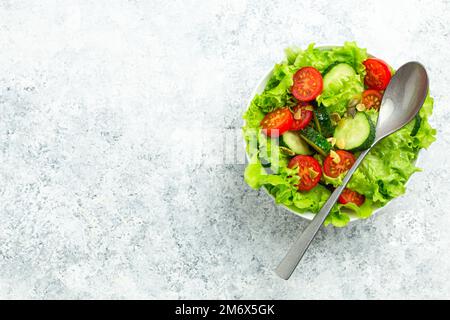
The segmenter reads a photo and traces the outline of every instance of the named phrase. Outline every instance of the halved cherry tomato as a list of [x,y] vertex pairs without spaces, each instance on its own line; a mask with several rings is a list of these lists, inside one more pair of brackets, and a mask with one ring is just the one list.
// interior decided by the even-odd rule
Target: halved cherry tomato
[[308,105],[304,105],[300,104],[293,108],[293,116],[294,120],[290,129],[291,130],[300,130],[304,128],[308,125],[311,120],[313,116],[313,111],[309,110],[307,110]]
[[362,102],[365,106],[367,110],[373,108],[378,111],[381,105],[382,98],[382,94],[379,91],[371,89],[368,89],[363,92],[362,98]]
[[351,202],[357,205],[358,206],[362,206],[365,201],[365,196],[358,193],[358,192],[345,188],[341,195],[339,196],[338,201],[339,203],[344,204]]
[[297,187],[301,191],[308,191],[315,187],[319,182],[322,175],[322,170],[320,165],[318,161],[311,156],[299,155],[293,158],[292,158],[288,165],[289,168],[293,168],[298,167],[298,172],[300,179],[300,181]]
[[371,89],[382,90],[386,89],[387,86],[390,81],[391,77],[391,72],[387,64],[383,61],[379,59],[373,58],[369,58],[363,62],[366,68],[365,84]]
[[305,67],[300,69],[294,74],[293,79],[292,93],[297,100],[304,101],[311,101],[315,99],[321,92],[323,87],[323,80],[321,75],[319,71],[312,67]]
[[335,151],[338,156],[335,160],[330,154],[325,158],[323,168],[324,166],[324,173],[328,176],[333,178],[337,178],[343,173],[347,172],[351,168],[355,162],[355,158],[353,154],[347,151],[340,150]]
[[281,108],[267,114],[266,115],[261,122],[262,130],[267,136],[272,137],[278,137],[291,128],[294,119],[292,114],[289,108]]

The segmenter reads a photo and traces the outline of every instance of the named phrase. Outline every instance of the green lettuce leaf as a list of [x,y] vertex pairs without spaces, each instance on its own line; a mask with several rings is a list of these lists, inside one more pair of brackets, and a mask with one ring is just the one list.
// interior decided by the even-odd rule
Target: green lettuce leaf
[[433,128],[431,126],[427,120],[429,116],[431,116],[433,108],[434,99],[428,95],[419,113],[419,114],[422,119],[421,124],[419,130],[413,139],[413,144],[418,148],[427,148],[436,140],[435,135],[436,137],[436,130]]
[[268,190],[270,194],[274,196],[275,202],[289,207],[299,213],[306,212],[318,212],[330,195],[330,191],[323,186],[319,185],[309,192],[299,192],[296,186],[299,182],[298,169],[290,169],[286,166],[280,168],[278,174],[269,174],[263,166],[256,155],[251,160],[246,169],[244,174],[244,178],[247,184],[252,188],[257,189],[263,186]]
[[333,64],[340,63],[346,63],[353,67],[357,74],[361,75],[361,79],[363,79],[366,73],[363,63],[368,57],[366,49],[359,48],[355,42],[345,42],[344,46],[335,48],[328,52],[328,59],[332,61]]
[[354,98],[360,96],[364,90],[364,86],[362,81],[360,75],[357,74],[352,77],[349,77],[340,82],[335,82],[329,85],[328,89],[323,91],[319,97],[317,97],[317,101],[321,104],[328,108],[329,113],[337,113],[341,116],[346,112],[349,101]]
[[322,60],[323,66],[318,64],[323,70],[319,69],[322,72],[339,63],[346,63],[351,66],[356,71],[356,75],[341,82],[333,83],[317,98],[317,102],[327,107],[330,113],[334,112],[343,115],[347,109],[348,103],[350,100],[361,95],[364,90],[363,82],[365,74],[365,69],[363,62],[368,57],[365,49],[358,48],[355,42],[346,42],[343,46],[324,51],[317,57],[321,58],[323,56]]
[[273,172],[277,173],[280,167],[286,167],[289,161],[287,156],[283,154],[280,150],[279,146],[279,142],[276,138],[274,139],[268,137],[260,131],[258,137],[259,155],[259,159],[263,161],[263,163],[268,165]]
[[375,208],[371,199],[366,199],[363,205],[359,207],[355,203],[339,204],[335,205],[331,212],[325,221],[325,226],[331,224],[336,227],[345,227],[350,220],[350,215],[355,216],[360,219],[365,219],[371,216]]
[[343,212],[342,212],[338,209],[333,209],[326,219],[324,223],[325,227],[331,224],[336,227],[345,227],[350,221],[350,216]]
[[[355,69],[357,75],[342,82],[331,85],[329,90],[321,94],[317,100],[328,108],[330,112],[336,112],[342,115],[345,111],[349,100],[363,91],[363,81],[365,70],[362,63],[367,57],[366,51],[357,47],[355,43],[349,42],[342,47],[326,50],[319,50],[312,44],[305,50],[290,48],[286,50],[286,60],[276,65],[263,93],[256,95],[244,115],[245,125],[242,133],[247,143],[247,151],[251,158],[244,175],[245,181],[253,188],[257,189],[263,187],[274,197],[276,203],[286,206],[299,213],[308,212],[317,213],[330,195],[330,191],[325,185],[336,187],[342,183],[343,176],[333,178],[323,175],[320,184],[308,192],[299,192],[296,186],[299,180],[296,170],[287,168],[290,157],[280,152],[277,140],[270,139],[261,133],[260,123],[265,114],[279,107],[290,106],[297,103],[290,93],[293,75],[300,67],[313,66],[323,73],[337,63],[347,63]],[[428,95],[420,112],[421,121],[419,129],[415,136],[411,136],[415,120],[400,130],[383,140],[374,147],[350,180],[348,187],[366,196],[366,202],[360,207],[350,203],[345,205],[335,204],[325,223],[340,227],[346,226],[352,216],[364,219],[370,216],[375,208],[383,206],[391,200],[405,192],[405,184],[414,172],[421,171],[414,164],[420,149],[426,148],[435,140],[436,130],[432,128],[428,120],[433,111],[433,99]],[[376,111],[370,109],[367,113],[376,124],[378,115]],[[322,164],[323,158],[317,154],[313,156]]]
[[420,149],[428,147],[435,139],[436,130],[431,127],[427,117],[431,115],[433,104],[433,99],[428,96],[420,112],[422,120],[419,130],[415,136],[411,137],[411,133],[415,120],[400,130],[384,139],[375,146],[367,156],[351,178],[348,187],[366,196],[366,199],[370,199],[378,206],[383,206],[392,199],[401,195],[405,192],[405,184],[414,172],[421,171],[414,164]]
[[295,66],[295,71],[303,67],[310,66],[314,67],[322,73],[334,62],[329,58],[329,51],[316,48],[314,43],[310,44],[306,50],[302,50],[298,48],[289,48],[285,50],[288,64]]
[[[362,80],[365,74],[365,70],[362,63],[367,57],[366,50],[358,48],[354,42],[346,42],[344,46],[326,50],[315,48],[314,44],[309,45],[305,51],[298,48],[290,48],[286,49],[286,60],[279,64],[275,65],[270,78],[263,93],[256,95],[253,102],[262,112],[267,113],[281,107],[294,105],[298,102],[291,96],[291,88],[293,84],[292,77],[297,70],[303,67],[310,66],[314,67],[323,73],[329,68],[337,63],[346,63],[352,66],[358,74],[355,78],[348,81],[344,84],[342,84],[325,93],[320,102],[327,106],[333,106],[337,103],[337,107],[333,107],[329,110],[337,109],[342,113],[343,108],[354,95],[362,92]],[[336,93],[340,97],[335,98]]]
[[253,102],[262,112],[267,113],[272,111],[278,108],[296,104],[290,93],[293,82],[293,76],[296,70],[294,66],[289,65],[285,61],[284,63],[278,64],[274,67],[271,78],[269,80],[263,93],[255,95]]

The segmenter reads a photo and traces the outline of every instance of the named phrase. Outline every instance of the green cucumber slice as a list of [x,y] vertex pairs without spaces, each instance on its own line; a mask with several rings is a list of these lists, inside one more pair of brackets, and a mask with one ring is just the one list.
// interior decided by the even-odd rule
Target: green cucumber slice
[[330,116],[325,106],[319,105],[318,107],[314,109],[314,118],[317,130],[319,133],[326,137],[329,137],[333,135],[334,129],[334,128],[331,121]]
[[304,155],[311,155],[312,153],[311,149],[310,149],[308,144],[300,137],[298,132],[294,131],[287,131],[282,135],[282,139],[284,143],[289,149],[297,154]]
[[358,151],[366,149],[372,145],[375,139],[375,127],[369,116],[363,112],[358,112],[354,118],[350,117],[347,117],[340,120],[334,132],[334,137],[336,140],[336,147],[340,149],[352,151]]
[[318,152],[324,156],[327,156],[331,148],[331,144],[327,141],[325,137],[312,128],[308,127],[300,131],[300,136],[312,147]]
[[325,75],[323,79],[323,89],[324,91],[328,89],[331,83],[342,81],[342,80],[356,75],[356,73],[354,69],[349,65],[345,63],[340,63],[335,66],[327,73]]

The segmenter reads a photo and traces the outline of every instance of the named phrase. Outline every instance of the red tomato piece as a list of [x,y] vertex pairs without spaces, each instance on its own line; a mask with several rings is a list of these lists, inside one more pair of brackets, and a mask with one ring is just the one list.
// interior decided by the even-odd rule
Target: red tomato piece
[[300,100],[305,102],[314,100],[322,91],[323,87],[323,80],[321,75],[319,71],[312,67],[305,67],[300,69],[294,74],[293,79],[292,93],[296,99]]
[[381,105],[382,99],[382,95],[379,91],[372,89],[368,89],[363,92],[362,98],[362,102],[365,106],[367,110],[373,108],[378,111]]
[[346,172],[352,167],[355,162],[355,158],[353,154],[347,151],[341,150],[337,150],[336,153],[339,157],[333,158],[330,154],[325,158],[323,168],[324,166],[324,172],[328,177],[336,178],[342,174]]
[[269,137],[278,137],[291,128],[294,119],[292,114],[289,108],[281,108],[267,114],[266,115],[261,122],[262,131]]
[[391,77],[391,72],[387,64],[383,61],[379,59],[373,58],[369,58],[363,62],[366,69],[365,83],[367,87],[371,89],[381,90],[385,90],[390,81]]
[[302,155],[298,155],[291,159],[288,165],[289,168],[293,168],[298,167],[298,172],[300,179],[300,181],[297,187],[301,191],[308,191],[315,187],[319,182],[322,175],[322,171],[321,167],[319,163],[316,159],[311,156]]
[[339,203],[344,204],[351,202],[357,205],[358,206],[362,206],[365,201],[365,196],[358,193],[358,192],[345,188],[338,200]]
[[300,130],[306,127],[309,123],[313,117],[313,111],[309,110],[307,110],[307,107],[312,108],[312,106],[299,104],[293,108],[293,117],[294,119],[291,127],[290,130]]

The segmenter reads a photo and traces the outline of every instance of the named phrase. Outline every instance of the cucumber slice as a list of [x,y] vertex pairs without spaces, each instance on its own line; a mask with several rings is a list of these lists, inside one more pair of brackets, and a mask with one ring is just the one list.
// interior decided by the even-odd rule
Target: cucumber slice
[[297,154],[304,155],[310,155],[313,153],[310,149],[308,144],[299,136],[298,132],[292,131],[286,131],[282,136],[283,141],[286,146],[291,150]]
[[332,136],[334,131],[329,114],[327,110],[324,106],[321,105],[314,109],[314,118],[317,130],[319,133],[326,137],[328,137]]
[[327,73],[325,75],[323,79],[323,89],[324,91],[328,89],[331,83],[339,82],[345,79],[356,75],[356,73],[354,69],[349,65],[345,63],[340,63],[335,66]]
[[336,147],[340,149],[352,151],[358,151],[366,149],[371,146],[375,139],[375,127],[369,116],[363,112],[358,112],[354,118],[348,117],[340,120],[334,132],[334,137],[336,140]]
[[417,114],[414,119],[414,126],[410,134],[410,136],[415,136],[418,132],[420,128],[422,120],[422,119],[419,114]]
[[327,141],[325,137],[312,128],[308,127],[300,131],[300,136],[312,147],[318,152],[324,156],[327,156],[331,148],[331,144]]

